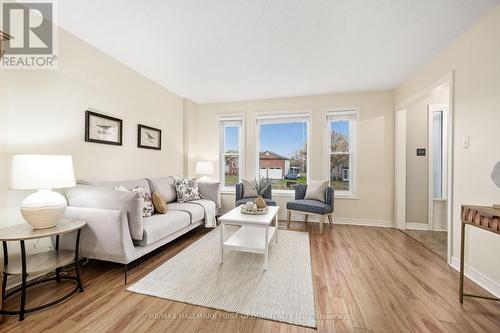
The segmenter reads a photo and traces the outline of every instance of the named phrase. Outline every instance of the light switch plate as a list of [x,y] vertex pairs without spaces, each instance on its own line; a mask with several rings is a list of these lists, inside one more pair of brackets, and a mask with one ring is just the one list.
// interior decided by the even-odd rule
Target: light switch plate
[[470,146],[470,136],[464,136],[463,141],[463,148],[469,148]]

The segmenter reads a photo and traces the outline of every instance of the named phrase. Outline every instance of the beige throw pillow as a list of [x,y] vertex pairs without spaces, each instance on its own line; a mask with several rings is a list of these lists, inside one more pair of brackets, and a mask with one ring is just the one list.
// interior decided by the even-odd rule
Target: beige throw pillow
[[243,190],[242,197],[245,198],[257,197],[258,195],[254,188],[254,184],[253,181],[249,181],[244,179],[242,179],[243,186]]
[[165,197],[164,197],[157,191],[155,191],[152,196],[153,205],[156,211],[161,214],[165,214],[167,211],[167,203]]
[[306,193],[304,199],[317,200],[323,202],[325,201],[325,193],[326,189],[329,185],[329,181],[310,181],[309,183],[308,181]]

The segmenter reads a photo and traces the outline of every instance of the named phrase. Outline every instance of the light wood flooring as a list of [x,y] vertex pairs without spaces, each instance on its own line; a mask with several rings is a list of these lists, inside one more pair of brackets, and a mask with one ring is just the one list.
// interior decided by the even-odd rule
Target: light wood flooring
[[[450,267],[437,255],[400,231],[389,228],[383,228],[335,225],[331,231],[327,225],[323,236],[319,235],[317,225],[294,222],[290,228],[310,232],[316,311],[319,315],[317,332],[500,332],[500,303],[468,298],[461,305],[458,300],[458,273]],[[220,311],[129,292],[123,282],[123,266],[102,262],[92,261],[83,267],[84,292],[76,295],[64,303],[40,312],[28,314],[23,322],[18,322],[17,317],[5,316],[0,324],[0,331],[5,332],[246,332],[314,332],[315,330],[267,320],[237,316]],[[143,277],[207,232],[203,228],[198,228],[135,264],[129,275],[129,284]],[[29,292],[28,306],[32,306],[60,294],[63,288],[55,288],[55,281]],[[469,292],[486,293],[467,279],[465,286]],[[17,301],[8,301],[7,308],[17,307]]]
[[416,230],[411,230],[407,229],[404,232],[419,242],[424,246],[428,248],[433,251],[446,261],[447,255],[447,232],[443,231]]

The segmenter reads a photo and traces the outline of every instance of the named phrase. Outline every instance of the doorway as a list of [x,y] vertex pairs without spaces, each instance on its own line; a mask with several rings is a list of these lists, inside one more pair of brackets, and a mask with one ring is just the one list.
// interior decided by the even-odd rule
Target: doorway
[[451,75],[435,84],[398,107],[396,115],[396,220],[398,228],[437,254],[448,262],[450,257],[451,223],[451,188],[451,137],[452,133],[451,110],[452,83]]

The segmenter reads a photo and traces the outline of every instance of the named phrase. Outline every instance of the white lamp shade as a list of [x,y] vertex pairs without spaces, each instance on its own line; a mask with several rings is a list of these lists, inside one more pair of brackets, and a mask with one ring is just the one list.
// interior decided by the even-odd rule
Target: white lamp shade
[[212,162],[204,161],[200,161],[196,162],[195,174],[200,175],[213,175],[213,164]]
[[12,159],[11,176],[10,188],[19,190],[40,189],[66,188],[75,186],[75,179],[74,175],[72,157],[68,155],[14,155]]

